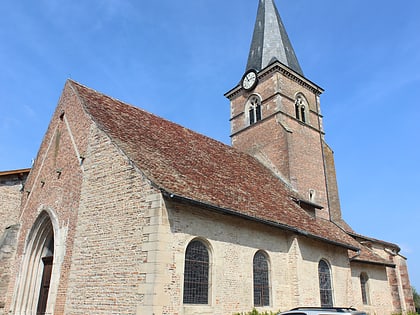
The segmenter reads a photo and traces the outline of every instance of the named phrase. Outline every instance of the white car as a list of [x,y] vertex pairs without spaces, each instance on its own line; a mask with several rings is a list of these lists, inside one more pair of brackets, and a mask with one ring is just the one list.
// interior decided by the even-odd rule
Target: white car
[[341,307],[324,308],[320,307],[299,307],[288,311],[279,313],[278,315],[340,315],[338,314],[347,315],[367,315],[366,313],[362,311],[357,311],[355,308]]

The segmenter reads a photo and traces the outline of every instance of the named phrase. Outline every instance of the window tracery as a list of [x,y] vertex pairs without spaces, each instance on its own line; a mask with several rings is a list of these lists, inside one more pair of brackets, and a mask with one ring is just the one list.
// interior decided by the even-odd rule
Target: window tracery
[[254,293],[254,306],[269,306],[270,302],[269,276],[269,267],[268,260],[265,254],[261,250],[255,254],[253,261],[253,271]]
[[183,302],[186,304],[208,304],[209,292],[209,252],[206,245],[199,240],[192,240],[187,247],[185,255],[184,282]]
[[254,124],[262,119],[261,102],[261,101],[260,97],[256,95],[253,95],[249,98],[248,103],[248,111],[249,123],[250,125]]
[[332,284],[331,273],[329,265],[325,260],[321,260],[319,263],[318,267],[319,281],[320,292],[321,306],[324,307],[333,307],[333,295]]
[[295,104],[295,113],[296,119],[297,119],[305,123],[307,122],[307,113],[309,106],[308,108],[307,102],[305,98],[302,94],[298,94],[296,97]]

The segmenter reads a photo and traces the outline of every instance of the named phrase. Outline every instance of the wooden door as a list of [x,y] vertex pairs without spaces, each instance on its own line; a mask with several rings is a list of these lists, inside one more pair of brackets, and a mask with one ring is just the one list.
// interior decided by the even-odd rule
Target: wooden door
[[52,273],[53,257],[49,256],[50,257],[46,257],[42,258],[43,264],[43,273],[40,291],[38,302],[37,313],[37,315],[41,315],[45,314],[47,305],[48,294],[50,285],[51,273]]

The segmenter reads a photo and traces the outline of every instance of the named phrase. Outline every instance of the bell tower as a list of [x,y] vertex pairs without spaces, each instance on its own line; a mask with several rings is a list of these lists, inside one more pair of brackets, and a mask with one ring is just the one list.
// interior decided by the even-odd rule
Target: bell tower
[[305,77],[299,63],[275,4],[273,0],[259,0],[258,12],[245,73],[237,86],[224,95],[230,100],[231,112],[231,138],[232,146],[253,156],[270,169],[300,195],[301,206],[307,208],[316,216],[341,222],[341,216],[332,151],[325,142],[320,107],[320,99],[323,89]]

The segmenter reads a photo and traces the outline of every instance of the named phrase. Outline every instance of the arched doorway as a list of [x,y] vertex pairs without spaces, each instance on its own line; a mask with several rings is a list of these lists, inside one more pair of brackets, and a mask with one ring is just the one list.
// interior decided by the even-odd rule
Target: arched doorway
[[47,314],[49,292],[53,270],[55,241],[54,240],[54,228],[50,216],[46,211],[42,211],[31,230],[28,236],[18,284],[14,307],[14,312],[18,314],[35,314],[40,315]]

